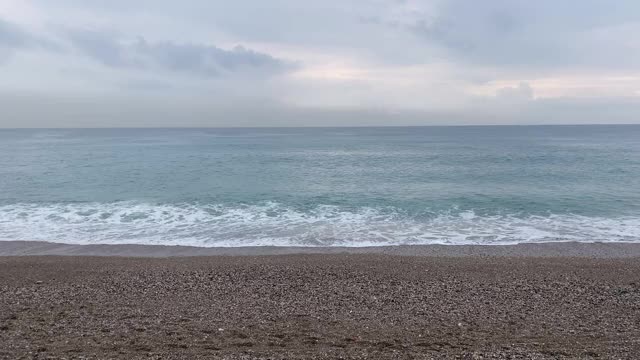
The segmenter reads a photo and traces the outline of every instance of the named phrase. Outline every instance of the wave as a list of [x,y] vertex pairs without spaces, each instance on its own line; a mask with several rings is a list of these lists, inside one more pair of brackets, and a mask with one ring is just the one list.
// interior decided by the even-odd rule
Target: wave
[[25,203],[0,205],[0,240],[35,240],[77,244],[150,244],[210,247],[275,246],[374,246],[424,244],[489,244],[493,245],[561,241],[608,242],[640,242],[640,217],[593,217],[570,214],[552,214],[545,216],[523,215],[478,215],[474,212],[453,210],[427,216],[413,216],[402,210],[388,207],[370,207],[350,208],[326,205],[319,205],[303,210],[274,202],[249,205],[202,204],[156,204],[133,202],[116,202],[112,203],[51,203],[47,204]]

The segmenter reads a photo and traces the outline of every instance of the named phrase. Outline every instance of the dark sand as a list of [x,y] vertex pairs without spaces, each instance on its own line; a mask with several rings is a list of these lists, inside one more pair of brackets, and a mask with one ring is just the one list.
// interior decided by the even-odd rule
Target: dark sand
[[185,257],[221,255],[252,255],[327,254],[375,254],[413,256],[450,257],[483,256],[518,257],[578,257],[617,258],[640,257],[640,244],[628,243],[585,243],[567,242],[492,246],[468,245],[463,246],[439,245],[427,245],[347,248],[348,247],[246,247],[224,248],[205,248],[182,246],[139,245],[71,245],[47,242],[27,241],[0,241],[0,256],[51,255],[82,256],[162,257]]
[[[640,264],[637,245],[573,244],[572,257],[560,256],[565,244],[550,244],[530,248],[474,247],[413,247],[384,250],[385,254],[310,254],[263,256],[219,256],[152,258],[65,256],[0,256],[0,358],[179,358],[183,359],[202,358],[375,358],[527,358],[536,359],[577,358],[638,358],[640,351]],[[0,242],[0,254],[15,254],[19,245]],[[40,243],[22,243],[22,254],[35,252]],[[103,254],[121,253],[125,248],[115,247]],[[388,255],[395,251],[416,257]]]

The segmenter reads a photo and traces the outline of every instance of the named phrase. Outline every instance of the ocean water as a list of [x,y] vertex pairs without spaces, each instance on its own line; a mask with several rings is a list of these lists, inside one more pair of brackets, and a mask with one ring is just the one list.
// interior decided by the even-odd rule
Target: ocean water
[[0,240],[38,240],[79,244],[154,244],[203,246],[364,246],[410,244],[501,244],[560,241],[640,242],[640,126],[494,126],[484,127],[220,129],[116,129],[0,130]]

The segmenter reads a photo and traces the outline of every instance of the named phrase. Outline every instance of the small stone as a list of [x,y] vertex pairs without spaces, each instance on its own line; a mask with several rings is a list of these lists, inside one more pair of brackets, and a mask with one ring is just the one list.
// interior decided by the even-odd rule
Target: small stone
[[38,284],[42,284],[44,282],[42,281],[37,281],[34,283]]

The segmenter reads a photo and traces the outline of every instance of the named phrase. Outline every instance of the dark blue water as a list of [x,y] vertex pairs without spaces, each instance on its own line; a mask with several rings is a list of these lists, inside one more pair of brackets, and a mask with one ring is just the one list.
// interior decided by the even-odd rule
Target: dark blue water
[[0,130],[0,239],[41,240],[74,243],[107,243],[180,244],[202,246],[289,245],[363,246],[370,245],[446,243],[453,244],[485,243],[492,244],[551,241],[640,241],[640,126],[505,126],[489,127],[218,129],[128,129]]

